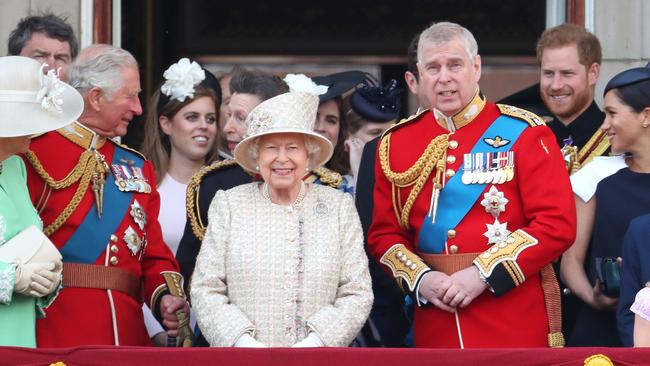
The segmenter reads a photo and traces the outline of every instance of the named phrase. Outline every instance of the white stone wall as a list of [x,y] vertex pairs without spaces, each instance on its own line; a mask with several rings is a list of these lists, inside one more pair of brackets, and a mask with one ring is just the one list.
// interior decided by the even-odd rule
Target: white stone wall
[[593,31],[599,39],[603,48],[603,63],[601,69],[601,74],[596,90],[596,100],[602,106],[602,95],[605,85],[615,74],[626,69],[645,65],[650,59],[650,23],[646,20],[650,19],[650,1],[646,0],[595,0],[594,7],[593,21],[594,27]]
[[0,3],[0,55],[7,55],[7,40],[11,32],[16,26],[19,20],[29,15],[36,15],[50,12],[63,18],[67,18],[67,22],[72,26],[78,39],[80,35],[80,0],[2,0]]

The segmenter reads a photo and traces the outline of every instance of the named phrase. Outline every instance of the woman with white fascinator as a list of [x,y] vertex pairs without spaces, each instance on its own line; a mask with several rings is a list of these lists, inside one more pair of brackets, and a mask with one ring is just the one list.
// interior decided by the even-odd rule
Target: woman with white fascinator
[[298,83],[290,81],[291,91],[262,102],[247,117],[247,137],[237,145],[234,153],[236,161],[245,169],[260,175],[263,181],[241,185],[226,191],[218,191],[209,209],[209,224],[197,261],[191,284],[191,294],[199,325],[211,346],[226,347],[297,347],[348,346],[362,327],[369,313],[373,298],[359,219],[350,196],[329,187],[304,183],[302,179],[306,172],[327,162],[333,152],[331,143],[313,130],[318,102],[314,84],[305,76]]
[[27,151],[32,135],[60,128],[74,121],[82,113],[83,103],[81,95],[73,88],[59,80],[57,74],[53,69],[43,76],[42,68],[47,66],[27,57],[9,56],[0,58],[0,323],[2,327],[0,334],[0,346],[36,347],[35,330],[36,318],[44,315],[44,310],[54,299],[60,284],[62,265],[60,253],[42,232],[42,222],[32,205],[26,184],[26,174],[24,162],[16,155]]

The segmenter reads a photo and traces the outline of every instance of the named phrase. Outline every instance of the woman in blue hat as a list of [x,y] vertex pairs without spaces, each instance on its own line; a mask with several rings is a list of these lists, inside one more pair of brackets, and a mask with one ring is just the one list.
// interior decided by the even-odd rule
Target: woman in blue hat
[[[610,175],[592,180],[595,190],[594,198],[576,199],[578,224],[576,240],[570,249],[563,255],[561,273],[563,279],[568,286],[583,302],[579,311],[573,333],[569,336],[568,346],[610,346],[631,345],[631,334],[618,334],[615,311],[619,300],[619,287],[621,291],[621,308],[628,307],[632,302],[625,298],[627,291],[625,283],[620,283],[618,271],[625,233],[631,220],[650,211],[650,69],[636,68],[620,73],[610,80],[605,89],[604,99],[605,120],[601,128],[608,136],[613,154],[625,154],[623,168]],[[623,256],[623,264],[640,260]],[[586,174],[590,171],[587,165],[584,169]],[[643,283],[636,286],[637,291],[642,287]],[[575,192],[577,183],[572,179]]]

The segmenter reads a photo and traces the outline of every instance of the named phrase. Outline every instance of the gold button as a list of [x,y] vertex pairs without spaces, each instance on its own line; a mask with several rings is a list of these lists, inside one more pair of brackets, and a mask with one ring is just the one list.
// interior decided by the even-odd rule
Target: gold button
[[110,238],[110,239],[112,242],[116,242],[118,241],[118,237],[116,235],[112,234]]
[[449,178],[454,176],[456,172],[452,169],[447,169],[446,173],[445,173],[448,178],[449,176]]
[[458,251],[458,247],[455,245],[451,245],[449,248],[449,252],[452,254],[456,254]]
[[455,140],[450,140],[449,143],[449,148],[452,149],[456,149],[458,146],[458,142]]
[[114,244],[110,246],[110,248],[111,252],[116,253],[120,250],[119,249],[117,245]]
[[118,258],[115,256],[111,256],[110,259],[110,263],[113,265],[117,265],[118,263]]
[[456,161],[456,157],[454,155],[451,155],[447,156],[447,163],[452,164],[454,164]]
[[450,239],[452,239],[456,237],[456,231],[453,229],[449,229],[447,233],[447,237]]

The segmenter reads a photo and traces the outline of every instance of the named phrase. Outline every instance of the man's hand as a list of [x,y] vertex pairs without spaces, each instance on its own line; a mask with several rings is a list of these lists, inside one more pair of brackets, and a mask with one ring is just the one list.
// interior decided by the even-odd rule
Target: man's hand
[[[461,295],[452,292],[443,296],[443,301],[450,306],[454,303],[462,308],[468,305],[488,288],[488,286],[480,277],[478,268],[473,265],[472,266],[456,272],[450,276],[452,283],[459,288]],[[462,298],[459,302],[458,300],[462,295]],[[455,287],[450,286],[450,290]]]
[[453,284],[449,276],[441,272],[435,271],[431,271],[424,274],[419,285],[419,296],[425,299],[440,309],[450,312],[454,312],[454,309],[446,304],[441,300],[447,291]]
[[189,306],[186,300],[180,297],[169,295],[164,295],[160,302],[160,313],[163,318],[163,324],[167,329],[167,335],[170,337],[177,337],[179,333],[178,331],[179,323],[176,312],[179,310],[184,310],[188,317],[190,313]]

